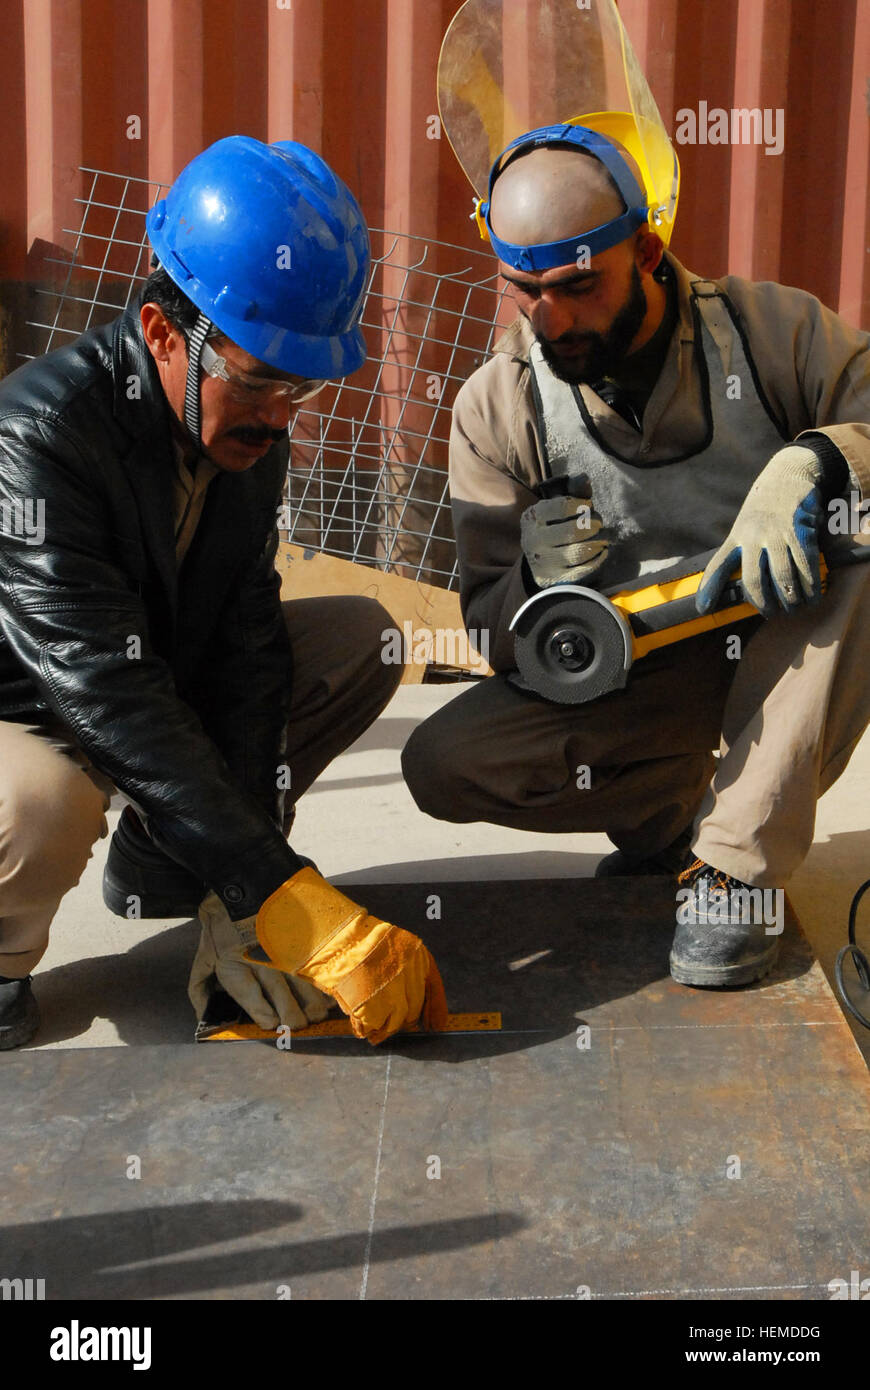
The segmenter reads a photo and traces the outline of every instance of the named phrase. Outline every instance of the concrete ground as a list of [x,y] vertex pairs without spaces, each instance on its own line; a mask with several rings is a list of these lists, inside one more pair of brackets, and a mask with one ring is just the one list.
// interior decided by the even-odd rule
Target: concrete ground
[[[418,811],[401,777],[400,751],[415,725],[459,692],[461,685],[402,686],[390,706],[372,728],[332,765],[299,804],[293,845],[316,861],[322,873],[337,883],[421,883],[532,878],[587,878],[612,846],[604,834],[536,834],[483,824],[455,825],[436,821]],[[38,971],[46,1024],[34,1048],[116,1046],[123,1041],[125,1011],[136,1011],[135,986],[118,972],[118,954],[132,953],[131,966],[151,942],[156,949],[168,923],[123,921],[110,915],[101,902],[100,882],[108,841],[99,842],[78,887],[63,901],[54,923],[50,948]],[[868,731],[843,776],[819,803],[815,840],[810,854],[788,887],[789,897],[828,979],[833,982],[833,962],[846,937],[848,907],[856,887],[870,876],[870,735]],[[870,1060],[870,1031],[846,1016],[865,1058]],[[864,946],[870,953],[870,891],[858,920],[865,925]],[[122,804],[117,797],[107,819],[113,830]],[[157,1029],[149,1040],[160,1042]]]

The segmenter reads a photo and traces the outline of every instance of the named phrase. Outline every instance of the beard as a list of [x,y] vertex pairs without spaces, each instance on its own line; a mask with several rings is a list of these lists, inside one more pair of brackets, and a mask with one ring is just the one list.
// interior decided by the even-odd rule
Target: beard
[[[648,305],[637,266],[633,265],[628,296],[606,333],[565,334],[552,343],[536,335],[545,360],[556,377],[570,384],[594,383],[606,376],[614,374],[623,361],[646,316]],[[569,348],[586,348],[582,355],[569,357],[560,355],[553,350],[555,346]]]

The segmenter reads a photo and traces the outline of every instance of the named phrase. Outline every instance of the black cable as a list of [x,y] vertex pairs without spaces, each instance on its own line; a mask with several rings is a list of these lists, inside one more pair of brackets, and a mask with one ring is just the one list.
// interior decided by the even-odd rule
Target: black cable
[[848,927],[848,943],[842,947],[838,953],[834,967],[836,983],[844,1005],[853,1016],[866,1027],[870,1028],[870,1019],[851,1002],[846,989],[843,973],[843,963],[847,956],[852,956],[861,986],[865,990],[870,990],[870,962],[861,948],[857,945],[855,935],[858,908],[865,892],[870,888],[870,878],[859,887],[854,896],[850,907]]

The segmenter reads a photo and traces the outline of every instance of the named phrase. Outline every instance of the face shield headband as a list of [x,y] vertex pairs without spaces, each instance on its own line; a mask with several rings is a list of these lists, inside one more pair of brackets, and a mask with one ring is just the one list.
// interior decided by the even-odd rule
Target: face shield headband
[[[475,216],[482,238],[489,239],[498,257],[513,268],[524,271],[541,271],[577,262],[580,255],[595,256],[624,240],[649,219],[649,206],[645,195],[628,165],[610,140],[587,127],[565,124],[538,128],[512,141],[494,163],[490,172],[487,201],[476,203]],[[500,240],[493,232],[489,218],[494,183],[507,166],[521,154],[538,147],[560,147],[586,150],[604,164],[616,184],[627,210],[618,217],[583,234],[563,240],[530,246],[520,246]]]

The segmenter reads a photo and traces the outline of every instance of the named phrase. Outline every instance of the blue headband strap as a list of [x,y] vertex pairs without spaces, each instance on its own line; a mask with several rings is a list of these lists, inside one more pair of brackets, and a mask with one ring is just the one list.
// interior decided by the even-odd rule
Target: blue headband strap
[[[527,271],[545,270],[579,261],[582,255],[594,256],[625,239],[648,219],[649,210],[646,198],[636,179],[614,144],[605,137],[587,127],[568,125],[553,125],[536,129],[512,141],[493,164],[489,178],[488,199],[480,208],[493,248],[501,260],[515,268]],[[565,147],[586,150],[603,163],[614,180],[626,205],[626,210],[618,217],[580,236],[531,246],[521,246],[500,240],[493,232],[489,216],[494,183],[510,162],[521,153],[539,147]]]
[[491,244],[499,258],[516,269],[530,272],[541,271],[574,263],[580,265],[585,257],[593,257],[624,240],[648,219],[647,208],[629,210],[616,219],[591,230],[580,237],[530,246],[521,246],[501,241],[495,236],[487,219]]

